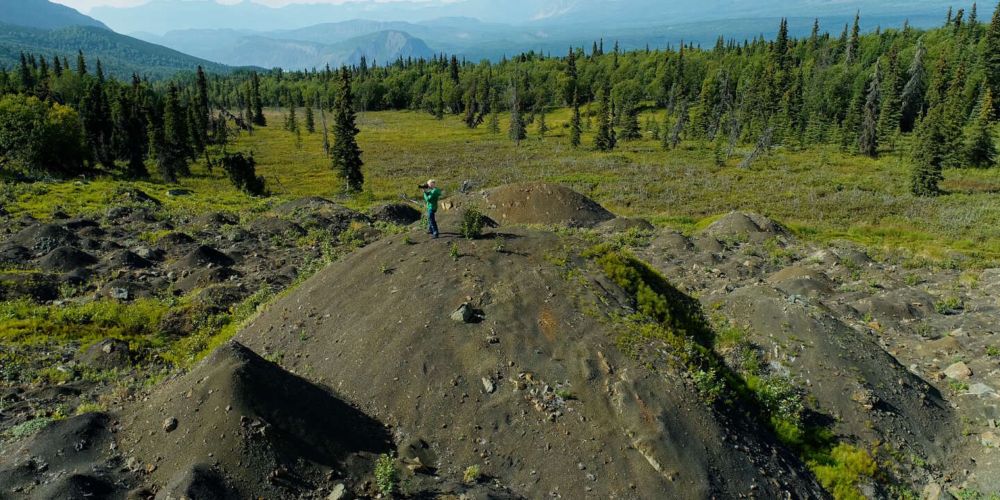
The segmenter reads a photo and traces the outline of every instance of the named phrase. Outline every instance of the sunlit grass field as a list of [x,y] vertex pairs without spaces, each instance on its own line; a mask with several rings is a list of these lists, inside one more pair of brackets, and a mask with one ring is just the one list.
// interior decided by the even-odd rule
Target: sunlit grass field
[[[906,152],[888,153],[876,160],[844,152],[835,147],[815,147],[803,150],[777,148],[748,169],[738,168],[748,145],[719,167],[711,144],[687,140],[676,150],[664,151],[648,132],[643,140],[624,143],[613,153],[598,153],[590,148],[592,130],[584,132],[584,148],[571,149],[568,134],[569,109],[561,109],[546,116],[550,132],[540,139],[536,122],[529,126],[529,139],[517,146],[506,137],[507,117],[501,117],[501,132],[493,135],[486,125],[469,130],[456,115],[439,121],[424,112],[371,112],[359,114],[360,145],[364,152],[365,193],[351,198],[343,196],[343,184],[323,154],[320,118],[316,112],[317,133],[305,133],[300,113],[301,139],[283,129],[284,111],[268,111],[269,127],[257,128],[252,135],[242,134],[227,150],[252,152],[273,196],[269,199],[251,199],[232,188],[219,168],[209,173],[203,160],[193,167],[196,176],[180,181],[193,194],[169,198],[163,194],[170,186],[145,181],[136,185],[163,201],[168,209],[192,214],[211,210],[261,211],[277,201],[304,196],[330,197],[358,209],[400,198],[400,194],[418,195],[416,186],[429,178],[437,178],[450,193],[468,179],[481,188],[512,182],[540,180],[563,183],[590,196],[620,215],[646,217],[656,224],[691,232],[730,210],[757,211],[785,223],[801,237],[821,241],[849,239],[909,263],[932,262],[975,267],[991,266],[1000,259],[1000,169],[959,169],[946,171],[943,187],[950,194],[932,199],[916,198],[909,193],[910,166]],[[123,180],[101,179],[89,181],[65,181],[6,187],[10,212],[26,212],[45,219],[57,207],[69,213],[100,212]]]

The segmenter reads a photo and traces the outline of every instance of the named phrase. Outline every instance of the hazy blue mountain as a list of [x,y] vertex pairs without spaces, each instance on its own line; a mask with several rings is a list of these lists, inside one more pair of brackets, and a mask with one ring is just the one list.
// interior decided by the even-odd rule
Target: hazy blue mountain
[[[124,33],[143,32],[158,34],[184,29],[246,29],[259,31],[292,30],[312,25],[362,19],[416,23],[442,18],[467,17],[495,23],[532,27],[572,26],[589,32],[627,27],[681,24],[729,19],[783,17],[827,17],[848,16],[860,9],[864,16],[890,16],[897,19],[936,15],[942,18],[948,6],[969,9],[972,1],[928,0],[801,0],[794,2],[774,0],[506,0],[502,2],[494,0],[356,1],[339,4],[293,4],[277,9],[246,1],[232,5],[222,5],[210,0],[153,0],[149,3],[129,8],[98,7],[90,13],[116,30]],[[990,15],[993,5],[981,5],[983,19]],[[586,33],[587,36],[598,36],[602,33]]]
[[78,26],[49,30],[4,24],[0,24],[0,66],[13,67],[18,64],[20,52],[39,54],[50,58],[55,55],[66,58],[74,65],[78,49],[84,51],[92,65],[99,57],[106,72],[124,78],[134,72],[154,78],[166,77],[185,70],[194,70],[199,64],[214,72],[228,72],[228,67],[184,54],[174,50],[115,33],[107,29],[91,26]]
[[172,31],[163,36],[139,35],[148,41],[167,46],[192,55],[234,66],[280,67],[287,69],[306,69],[323,67],[328,64],[334,67],[344,64],[358,64],[363,56],[369,61],[387,62],[402,57],[427,58],[435,53],[427,44],[405,32],[394,29],[388,23],[367,23],[357,29],[318,29],[311,33],[273,32],[256,32],[245,30],[190,30]]
[[108,28],[104,24],[69,7],[59,4],[52,3],[46,0],[0,0],[0,23],[44,29],[51,29],[75,26],[91,26],[103,28]]

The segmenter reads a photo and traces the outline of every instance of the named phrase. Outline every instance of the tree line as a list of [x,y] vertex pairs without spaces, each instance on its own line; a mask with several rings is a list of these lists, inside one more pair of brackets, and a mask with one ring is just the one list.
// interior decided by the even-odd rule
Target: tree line
[[[937,195],[944,167],[992,167],[997,160],[993,129],[1000,105],[995,97],[1000,90],[1000,8],[989,23],[981,23],[975,3],[969,11],[950,11],[940,28],[922,31],[908,25],[861,34],[859,14],[835,36],[815,22],[809,36],[790,37],[786,20],[780,22],[776,38],[738,41],[720,37],[711,49],[685,43],[660,49],[625,51],[596,40],[590,48],[574,47],[558,58],[532,51],[498,61],[471,62],[443,54],[429,59],[401,59],[381,64],[364,60],[351,68],[253,72],[206,76],[203,71],[155,83],[134,78],[131,83],[104,79],[99,68],[90,73],[81,54],[74,70],[65,59],[24,56],[19,69],[0,70],[0,93],[49,103],[49,110],[72,122],[74,109],[84,137],[81,164],[126,164],[129,175],[145,175],[144,160],[151,160],[166,180],[186,175],[186,164],[204,152],[206,144],[224,143],[231,127],[251,133],[255,127],[267,126],[264,107],[286,108],[285,128],[298,132],[297,108],[304,108],[307,132],[315,129],[314,109],[320,112],[326,135],[326,112],[334,113],[334,143],[323,143],[350,190],[359,190],[362,182],[353,113],[380,110],[421,110],[439,119],[454,116],[471,128],[483,126],[520,143],[530,132],[544,136],[549,130],[545,115],[555,107],[571,107],[570,144],[608,152],[628,141],[651,136],[669,150],[689,139],[711,145],[719,163],[732,159],[738,146],[751,145],[745,164],[775,146],[802,148],[821,144],[836,145],[849,152],[873,157],[904,149],[914,164],[911,189],[917,195]],[[591,131],[592,144],[582,144],[584,131]],[[500,113],[507,114],[506,130],[501,130]]]

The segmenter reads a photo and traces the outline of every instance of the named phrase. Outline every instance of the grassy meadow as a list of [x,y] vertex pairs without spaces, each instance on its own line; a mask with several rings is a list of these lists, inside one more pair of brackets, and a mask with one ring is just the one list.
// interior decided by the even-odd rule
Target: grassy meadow
[[[180,182],[192,194],[170,198],[162,194],[169,187],[153,182],[136,183],[138,187],[163,200],[167,209],[191,213],[218,210],[239,212],[264,210],[276,201],[305,196],[329,196],[357,209],[398,199],[401,193],[417,196],[416,185],[433,176],[452,192],[466,179],[481,188],[511,182],[541,180],[566,184],[592,197],[619,215],[646,217],[658,225],[692,232],[731,210],[757,211],[781,221],[803,238],[825,241],[847,238],[907,264],[933,263],[971,267],[993,266],[1000,257],[1000,169],[956,169],[945,171],[945,197],[917,198],[909,192],[910,170],[905,137],[899,150],[875,160],[828,147],[799,150],[777,148],[746,170],[738,166],[750,146],[744,145],[720,167],[712,144],[686,140],[677,150],[664,151],[652,137],[621,144],[612,154],[590,151],[591,131],[584,132],[584,148],[574,149],[569,146],[569,109],[560,109],[546,116],[550,131],[543,139],[537,135],[537,121],[529,126],[529,138],[518,147],[506,137],[506,117],[501,117],[501,133],[491,134],[486,124],[472,131],[453,115],[439,121],[425,112],[371,112],[359,114],[359,143],[364,152],[365,193],[354,198],[343,198],[341,182],[322,152],[322,133],[301,133],[301,139],[283,129],[284,111],[275,109],[267,112],[270,126],[242,134],[228,150],[252,151],[273,195],[272,199],[251,199],[232,188],[219,168],[209,173],[203,160],[192,167],[195,175]],[[69,213],[103,212],[105,202],[125,182],[101,178],[2,186],[8,211],[46,218],[57,207]]]

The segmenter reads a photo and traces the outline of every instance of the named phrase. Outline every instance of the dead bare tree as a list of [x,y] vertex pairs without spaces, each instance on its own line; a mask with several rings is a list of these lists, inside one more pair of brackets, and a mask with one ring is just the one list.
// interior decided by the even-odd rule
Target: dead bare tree
[[752,164],[766,153],[770,148],[774,130],[773,126],[767,128],[762,134],[758,140],[755,147],[744,159],[740,164],[738,168],[745,169],[749,168]]

